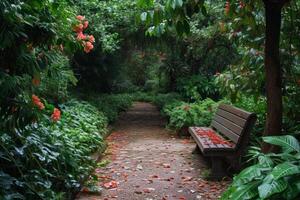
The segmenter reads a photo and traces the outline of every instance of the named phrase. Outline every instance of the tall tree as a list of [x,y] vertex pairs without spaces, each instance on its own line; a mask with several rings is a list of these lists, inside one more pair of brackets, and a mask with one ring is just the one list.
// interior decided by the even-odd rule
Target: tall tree
[[[280,40],[281,18],[281,12],[283,7],[289,0],[264,0],[266,28],[265,33],[265,68],[266,84],[267,106],[267,117],[264,135],[281,135],[282,125],[283,107],[282,104],[282,69],[280,64],[279,49]],[[265,144],[263,146],[263,151],[268,152],[273,150],[271,145]]]

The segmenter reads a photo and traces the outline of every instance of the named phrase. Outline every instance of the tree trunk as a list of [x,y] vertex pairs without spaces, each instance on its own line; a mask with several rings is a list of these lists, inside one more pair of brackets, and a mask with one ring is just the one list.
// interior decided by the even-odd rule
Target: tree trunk
[[[283,113],[282,98],[282,71],[280,63],[279,52],[280,35],[281,21],[281,11],[285,1],[280,1],[264,0],[265,7],[266,29],[265,52],[265,63],[266,85],[267,107],[267,116],[264,134],[264,136],[277,135],[281,135],[282,125],[282,117]],[[274,151],[274,147],[264,143],[262,148],[263,152],[269,152]]]

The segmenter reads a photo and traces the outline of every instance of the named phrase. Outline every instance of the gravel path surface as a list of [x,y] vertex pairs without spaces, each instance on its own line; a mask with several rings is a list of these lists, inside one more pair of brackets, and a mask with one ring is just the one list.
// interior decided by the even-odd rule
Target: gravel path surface
[[205,180],[203,176],[207,170],[206,163],[201,155],[192,153],[195,146],[194,142],[188,138],[180,138],[175,134],[165,129],[166,121],[160,114],[156,107],[148,103],[144,103],[136,102],[130,110],[121,115],[112,133],[107,139],[109,145],[101,162],[99,163],[109,162],[106,166],[97,168],[94,173],[98,178],[97,186],[103,187],[101,194],[92,194],[86,189],[78,195],[78,200],[109,200],[113,199],[128,200],[195,200],[200,199],[204,200],[217,199],[230,183],[228,181],[214,182]]

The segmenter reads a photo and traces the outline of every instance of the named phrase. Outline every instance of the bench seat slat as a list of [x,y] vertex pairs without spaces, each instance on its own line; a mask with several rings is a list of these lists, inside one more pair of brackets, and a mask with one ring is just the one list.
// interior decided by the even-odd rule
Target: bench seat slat
[[[192,136],[203,153],[206,154],[212,152],[216,152],[221,151],[219,152],[226,151],[233,151],[234,149],[234,147],[231,147],[227,145],[222,144],[218,144],[216,145],[212,143],[212,144],[207,145],[208,138],[201,138],[197,133],[195,127],[189,127],[189,131]],[[208,130],[207,128],[203,127],[203,129]],[[211,130],[213,131],[214,130],[210,129]],[[197,128],[199,128],[198,126]]]

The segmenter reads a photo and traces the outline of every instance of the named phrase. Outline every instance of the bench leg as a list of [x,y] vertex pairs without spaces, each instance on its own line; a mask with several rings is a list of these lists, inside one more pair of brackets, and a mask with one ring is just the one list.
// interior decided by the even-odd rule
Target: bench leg
[[192,152],[192,154],[200,154],[201,152],[201,151],[198,145],[196,145],[196,146]]
[[210,180],[222,180],[222,178],[226,177],[226,173],[224,168],[223,161],[222,157],[211,157],[211,166],[212,164],[211,175],[209,177]]

